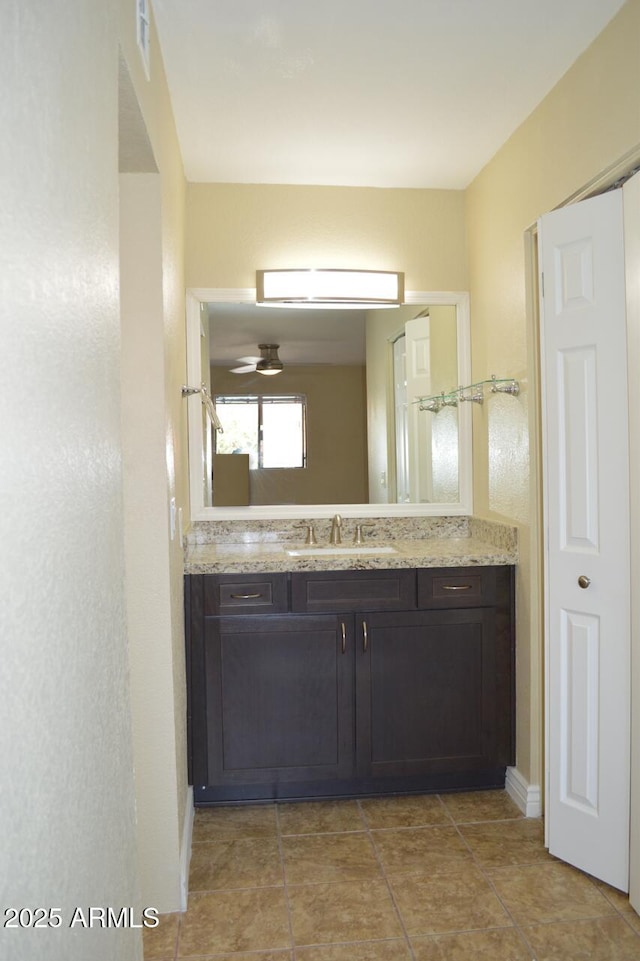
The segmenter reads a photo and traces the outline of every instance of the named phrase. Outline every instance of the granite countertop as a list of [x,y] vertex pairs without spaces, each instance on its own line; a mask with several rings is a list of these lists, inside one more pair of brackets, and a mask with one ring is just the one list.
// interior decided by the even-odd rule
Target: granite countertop
[[[208,543],[189,546],[185,554],[185,574],[254,573],[337,570],[363,570],[413,568],[510,565],[518,561],[517,546],[506,544],[501,546],[472,536],[462,537],[433,537],[406,539],[389,539],[378,546],[392,546],[397,553],[372,553],[377,544],[372,539],[366,542],[367,553],[358,554],[333,554],[297,557],[290,555],[285,551],[304,547],[303,543],[228,543]],[[342,546],[352,548],[350,544],[345,541]]]

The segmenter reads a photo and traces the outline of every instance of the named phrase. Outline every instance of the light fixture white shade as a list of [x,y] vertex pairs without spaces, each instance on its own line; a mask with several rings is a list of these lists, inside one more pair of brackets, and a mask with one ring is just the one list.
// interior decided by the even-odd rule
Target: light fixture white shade
[[256,271],[257,303],[265,305],[308,307],[397,307],[404,301],[404,274],[400,272],[364,270],[326,269],[278,269]]

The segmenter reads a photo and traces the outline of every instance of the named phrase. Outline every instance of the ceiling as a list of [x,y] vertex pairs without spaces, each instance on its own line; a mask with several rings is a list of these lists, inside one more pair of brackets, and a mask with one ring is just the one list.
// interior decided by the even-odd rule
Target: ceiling
[[152,0],[187,178],[191,182],[274,183],[390,187],[464,189],[623,5],[621,0],[324,0]]
[[209,304],[210,332],[210,358],[213,365],[230,368],[241,366],[238,362],[243,357],[259,357],[258,343],[275,343],[280,345],[279,356],[285,365],[310,364],[363,364],[365,356],[365,310],[327,310],[265,307],[248,304]]

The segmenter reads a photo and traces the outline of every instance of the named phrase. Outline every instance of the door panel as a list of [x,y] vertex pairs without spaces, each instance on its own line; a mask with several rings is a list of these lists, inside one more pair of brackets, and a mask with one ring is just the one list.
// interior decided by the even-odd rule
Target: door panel
[[548,781],[546,832],[551,853],[626,891],[628,885],[630,698],[630,622],[628,420],[624,256],[621,191],[615,191],[550,213],[540,221],[541,317],[547,618],[546,622]]
[[562,482],[559,491],[560,499],[558,518],[561,527],[559,534],[561,548],[598,552],[598,501],[597,371],[595,346],[563,349],[558,351],[558,388],[560,409],[564,415],[558,424],[559,436],[558,440],[559,472]]
[[560,649],[560,751],[560,800],[588,814],[598,814],[598,750],[599,708],[597,684],[601,649],[600,642],[600,621],[597,617],[582,615],[565,610],[561,612]]

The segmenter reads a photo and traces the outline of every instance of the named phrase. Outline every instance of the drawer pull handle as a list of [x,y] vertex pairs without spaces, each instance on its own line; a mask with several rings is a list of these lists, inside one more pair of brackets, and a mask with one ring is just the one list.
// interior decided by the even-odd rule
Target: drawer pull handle
[[362,625],[363,631],[363,650],[366,654],[368,647],[368,633],[367,624],[364,620]]
[[343,621],[341,624],[341,646],[342,654],[345,654],[346,648],[346,629],[345,624]]
[[230,594],[231,599],[256,599],[261,597],[264,595],[261,593],[249,593],[245,594]]
[[444,585],[442,589],[448,591],[463,591],[471,589],[472,585],[467,584],[465,585],[454,586],[450,585]]

